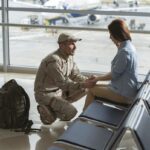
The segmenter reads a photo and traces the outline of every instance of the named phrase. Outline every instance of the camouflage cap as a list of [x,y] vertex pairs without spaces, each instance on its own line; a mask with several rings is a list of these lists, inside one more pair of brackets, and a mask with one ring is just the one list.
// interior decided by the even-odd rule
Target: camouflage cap
[[58,38],[58,43],[59,43],[71,40],[76,42],[77,41],[81,41],[83,39],[79,38],[78,38],[71,34],[67,33],[61,33]]

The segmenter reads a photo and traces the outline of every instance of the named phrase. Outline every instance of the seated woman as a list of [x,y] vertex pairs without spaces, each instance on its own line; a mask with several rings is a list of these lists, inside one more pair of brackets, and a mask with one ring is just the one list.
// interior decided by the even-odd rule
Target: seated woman
[[93,82],[110,80],[110,83],[106,85],[107,84],[96,84],[93,88],[89,89],[86,99],[84,107],[84,111],[88,106],[92,101],[93,101],[95,96],[105,98],[110,100],[119,104],[131,104],[137,92],[137,87],[138,81],[137,76],[138,78],[137,69],[137,56],[135,47],[133,45],[132,46],[130,33],[127,26],[124,21],[120,19],[117,19],[113,21],[108,25],[109,34],[110,32],[110,38],[114,43],[117,47],[118,50],[116,55],[112,61],[111,64],[111,71],[108,73],[104,75],[99,76],[94,79],[93,78]]

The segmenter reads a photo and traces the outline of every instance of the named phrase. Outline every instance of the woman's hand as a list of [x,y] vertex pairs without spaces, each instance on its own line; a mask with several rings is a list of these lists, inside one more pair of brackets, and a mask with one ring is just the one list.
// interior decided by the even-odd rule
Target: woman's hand
[[97,76],[93,75],[91,76],[86,80],[85,81],[85,87],[87,88],[91,88],[96,85],[96,81],[97,83],[96,79],[95,81],[96,77]]

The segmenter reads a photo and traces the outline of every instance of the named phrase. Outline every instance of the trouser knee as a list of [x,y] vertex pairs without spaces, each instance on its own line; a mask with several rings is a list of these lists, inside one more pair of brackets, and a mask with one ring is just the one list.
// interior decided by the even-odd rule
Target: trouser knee
[[64,106],[63,111],[64,112],[62,116],[60,116],[60,119],[64,121],[68,121],[75,117],[75,116],[77,113],[77,111],[75,107],[71,104],[67,106]]
[[51,105],[52,110],[54,111],[58,118],[59,118],[64,121],[68,121],[72,119],[77,113],[77,111],[75,107],[67,101],[60,97],[55,97],[52,102]]

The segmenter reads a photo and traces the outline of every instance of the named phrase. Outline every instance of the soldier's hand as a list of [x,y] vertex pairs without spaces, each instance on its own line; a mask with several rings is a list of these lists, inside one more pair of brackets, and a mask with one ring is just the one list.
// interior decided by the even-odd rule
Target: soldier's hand
[[94,83],[95,82],[96,84],[97,80],[96,81],[97,76],[96,75],[92,75],[85,81],[88,82],[93,82]]
[[86,80],[85,84],[84,82],[84,87],[87,88],[91,88],[95,86],[96,82],[93,80]]
[[94,75],[91,75],[86,81],[92,80],[96,78],[98,76]]

